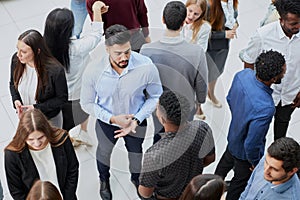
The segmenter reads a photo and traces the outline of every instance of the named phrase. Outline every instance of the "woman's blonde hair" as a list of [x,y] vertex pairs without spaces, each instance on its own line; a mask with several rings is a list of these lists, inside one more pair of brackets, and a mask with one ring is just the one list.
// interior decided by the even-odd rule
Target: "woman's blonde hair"
[[196,42],[197,35],[202,25],[205,21],[205,18],[207,10],[207,0],[187,0],[186,5],[185,3],[186,7],[187,7],[193,4],[195,4],[201,8],[202,12],[198,19],[197,19],[191,24],[193,32],[192,37],[192,41],[193,43]]
[[26,141],[28,137],[32,132],[37,131],[44,133],[46,137],[53,147],[54,146],[59,146],[64,143],[64,142],[67,138],[68,135],[65,130],[55,127],[51,126],[51,125],[45,116],[40,110],[36,109],[32,109],[25,112],[24,113],[20,119],[15,135],[12,140],[5,149],[17,152],[22,152],[23,150],[26,146]]

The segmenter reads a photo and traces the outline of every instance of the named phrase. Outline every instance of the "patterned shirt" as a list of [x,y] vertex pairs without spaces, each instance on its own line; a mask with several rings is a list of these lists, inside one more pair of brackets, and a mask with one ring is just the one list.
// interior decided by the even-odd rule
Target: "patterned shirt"
[[158,195],[168,198],[176,198],[180,196],[186,186],[194,176],[202,173],[203,169],[203,158],[208,155],[214,154],[215,150],[214,145],[214,141],[211,129],[204,121],[191,121],[183,129],[176,133],[168,132],[162,134],[162,138],[155,144],[148,149],[145,154],[144,157],[142,172],[140,176],[140,184],[146,187],[153,187],[155,188],[154,192]]

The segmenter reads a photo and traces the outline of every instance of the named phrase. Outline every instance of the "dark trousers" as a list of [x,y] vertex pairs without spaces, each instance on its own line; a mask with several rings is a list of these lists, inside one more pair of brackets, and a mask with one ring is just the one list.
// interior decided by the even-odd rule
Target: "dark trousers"
[[217,175],[224,176],[225,172],[229,173],[227,171],[231,165],[234,172],[234,177],[230,180],[230,185],[227,191],[226,200],[238,200],[242,192],[243,192],[247,185],[247,183],[252,173],[250,169],[252,165],[247,161],[238,159],[231,154],[228,149],[227,147],[226,150],[223,155],[217,167],[216,172]]
[[135,30],[137,31],[133,31],[133,33],[132,33],[130,41],[131,47],[132,50],[139,53],[142,46],[142,45],[146,43],[145,38],[141,30]]
[[63,119],[63,129],[68,131],[78,125],[82,123],[86,120],[88,119],[89,115],[85,112],[83,111],[79,102],[81,100],[72,100],[74,101],[69,101],[65,103],[62,109]]
[[287,131],[291,117],[292,114],[295,109],[296,108],[292,108],[291,105],[289,105],[281,106],[281,100],[278,105],[276,107],[276,112],[274,118],[274,140],[281,138],[286,136]]
[[164,132],[164,128],[157,117],[155,112],[153,112],[152,115],[154,127],[154,131],[153,144],[154,144],[161,139],[161,137],[159,133],[160,133]]
[[221,176],[224,180],[231,169],[232,170],[234,166],[234,158],[228,150],[227,147],[221,158],[216,168],[215,173],[215,174]]
[[[114,138],[114,131],[118,130],[121,128],[111,125],[107,124],[97,119],[96,124],[96,132],[98,141],[97,152],[96,150],[97,165],[100,181],[108,181],[110,176],[109,169],[110,171],[110,160],[112,151],[118,139]],[[131,175],[131,179],[132,179],[138,182],[139,174],[140,176],[142,157],[142,143],[143,143],[146,131],[146,126],[137,126],[135,134],[130,134],[124,137],[123,138],[125,142],[125,146],[128,152],[129,164],[129,168]]]

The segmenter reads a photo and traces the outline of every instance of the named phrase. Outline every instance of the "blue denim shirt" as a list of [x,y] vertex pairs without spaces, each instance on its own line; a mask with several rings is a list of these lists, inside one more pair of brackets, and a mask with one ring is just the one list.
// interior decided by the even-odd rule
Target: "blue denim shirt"
[[244,69],[236,74],[233,81],[227,97],[227,99],[231,112],[232,118],[227,139],[228,141],[228,148],[231,154],[237,158],[243,160],[248,160],[252,165],[256,166],[264,153],[265,143],[265,137],[267,133],[273,116],[275,112],[275,106],[271,95],[273,90],[257,79],[254,71],[250,69]]
[[259,163],[255,168],[248,182],[248,184],[245,190],[241,195],[239,199],[240,200],[278,200],[282,200],[286,199],[291,200],[299,200],[300,198],[300,181],[296,173],[286,182],[278,185],[275,185],[269,182],[264,179],[264,165],[265,157],[263,157]]

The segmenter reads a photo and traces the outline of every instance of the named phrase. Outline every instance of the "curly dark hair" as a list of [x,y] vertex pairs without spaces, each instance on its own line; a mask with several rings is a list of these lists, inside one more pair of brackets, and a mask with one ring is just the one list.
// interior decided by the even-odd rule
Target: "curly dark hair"
[[293,168],[299,168],[300,166],[300,145],[293,139],[288,137],[284,137],[276,140],[271,144],[267,150],[268,154],[275,159],[283,161],[283,168],[286,172],[290,172]]
[[159,108],[168,120],[174,124],[178,126],[182,123],[184,123],[187,121],[190,114],[190,104],[188,100],[183,96],[182,95],[168,90],[168,91],[163,92],[159,99],[159,105],[158,103]]
[[274,4],[281,18],[285,18],[288,13],[295,14],[299,17],[300,17],[300,0],[276,0]]
[[284,68],[282,68],[285,63],[285,60],[283,55],[276,51],[271,50],[264,52],[259,55],[255,62],[255,66],[256,72],[257,77],[264,81],[269,81],[273,78],[282,73],[283,69]]

